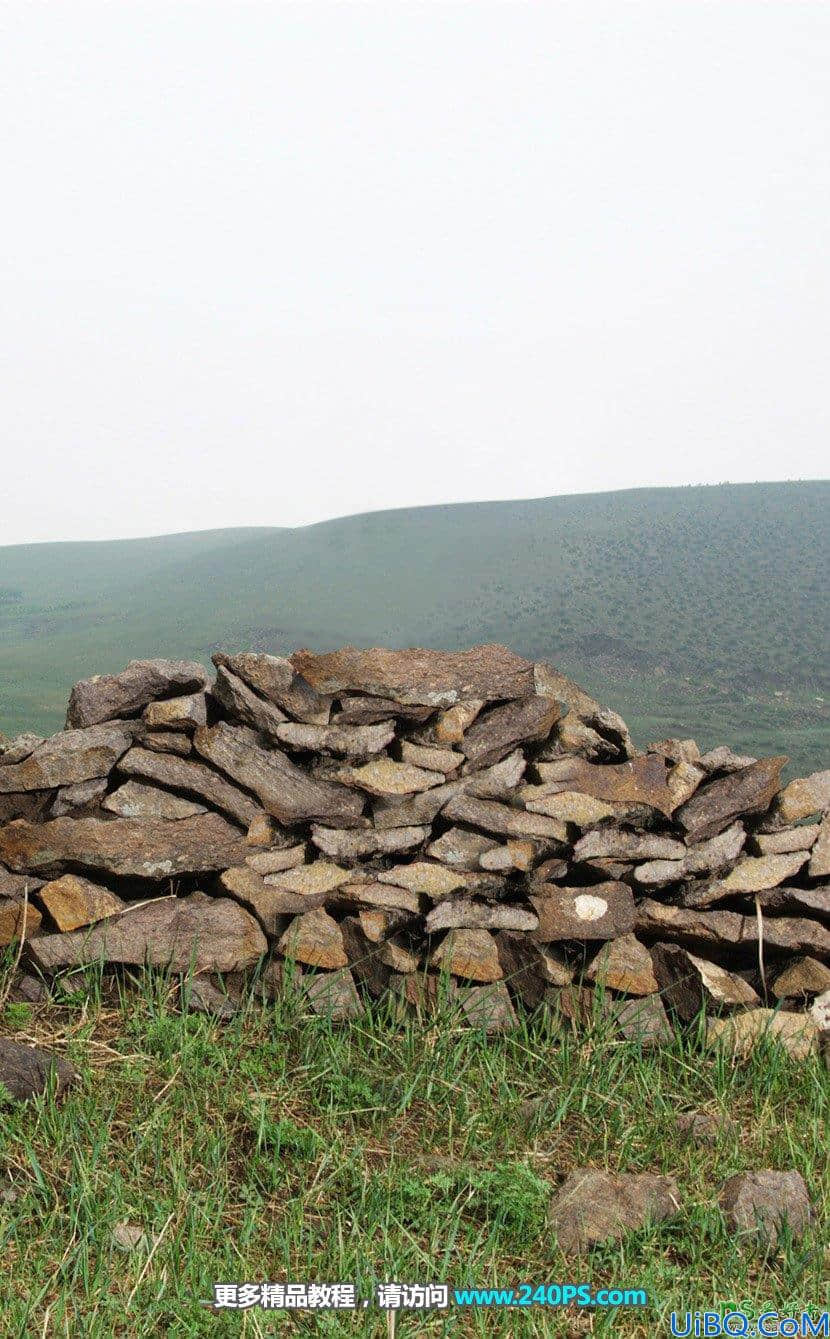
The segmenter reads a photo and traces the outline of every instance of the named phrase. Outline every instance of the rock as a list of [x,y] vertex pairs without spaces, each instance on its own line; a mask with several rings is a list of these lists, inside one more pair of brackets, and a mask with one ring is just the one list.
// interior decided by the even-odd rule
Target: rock
[[814,814],[825,812],[830,808],[830,769],[813,773],[809,777],[792,780],[778,795],[774,808],[772,818],[777,825],[785,825],[795,823]]
[[292,869],[304,864],[307,849],[304,843],[294,846],[272,850],[260,851],[246,857],[245,864],[259,874],[264,876]]
[[287,826],[312,819],[339,827],[362,826],[363,798],[343,787],[316,780],[276,749],[264,750],[258,743],[256,734],[245,727],[220,722],[215,726],[198,728],[193,740],[197,752],[235,781],[253,792],[267,812]]
[[534,692],[533,666],[503,646],[489,644],[458,652],[437,651],[419,648],[392,650],[381,648],[362,650],[348,646],[330,653],[316,654],[308,650],[300,650],[291,657],[291,663],[319,692],[338,694],[346,690],[388,697],[406,704],[446,708],[470,699],[495,700],[525,697]]
[[733,773],[744,769],[755,764],[758,760],[752,757],[737,755],[727,746],[720,746],[702,755],[699,760],[701,766],[711,775],[715,773]]
[[652,833],[637,833],[614,827],[604,827],[589,832],[578,841],[574,848],[574,860],[579,861],[598,858],[631,860],[646,859],[676,860],[685,858],[685,845],[671,838]]
[[71,785],[107,775],[117,761],[130,748],[131,738],[129,732],[115,725],[65,731],[46,740],[20,763],[0,766],[0,793],[28,792]]
[[768,808],[779,789],[781,768],[788,762],[786,758],[778,756],[760,761],[705,784],[683,805],[676,811],[675,818],[685,828],[688,842],[698,842],[719,833],[743,814],[762,812]]
[[549,1219],[559,1248],[568,1256],[580,1253],[593,1244],[622,1238],[626,1232],[638,1230],[653,1222],[660,1222],[677,1214],[681,1208],[677,1185],[670,1177],[648,1173],[613,1176],[606,1172],[584,1167],[571,1173],[553,1198],[549,1210]]
[[50,807],[49,816],[55,818],[90,810],[94,808],[106,793],[108,786],[108,778],[103,777],[92,779],[59,789]]
[[444,807],[443,812],[446,817],[455,822],[463,822],[496,834],[504,836],[550,839],[565,844],[567,840],[567,826],[558,820],[542,815],[533,814],[496,801],[479,799],[464,793],[454,795]]
[[304,982],[304,992],[314,1013],[327,1018],[332,1022],[345,1022],[354,1020],[362,1016],[364,1010],[352,976],[349,972],[337,971],[320,973],[308,977]]
[[654,993],[658,988],[650,952],[633,934],[627,933],[603,946],[588,966],[585,975],[589,981],[630,995],[645,996]]
[[[356,981],[375,998],[380,998],[386,995],[390,981],[394,973],[389,963],[390,955],[386,953],[386,961],[382,960],[384,946],[369,940],[363,930],[360,920],[352,916],[345,916],[340,925],[346,953],[351,965],[351,972]],[[406,962],[407,971],[412,970],[411,955]],[[391,960],[395,960],[395,955],[391,954]]]
[[195,893],[183,897],[166,897],[132,907],[89,928],[72,932],[37,937],[28,944],[29,957],[40,970],[50,974],[65,967],[103,962],[166,967],[175,972],[235,971],[250,965],[267,951],[267,943],[255,919],[232,899]]
[[821,1037],[825,1037],[830,1031],[830,990],[824,992],[814,1000],[809,1012],[809,1016]]
[[231,868],[223,872],[220,878],[220,887],[255,916],[265,933],[272,938],[278,938],[286,928],[285,918],[322,906],[327,899],[327,893],[304,894],[266,883],[264,877],[245,865]]
[[218,669],[222,667],[241,680],[269,703],[273,704],[296,720],[311,724],[326,725],[330,719],[331,698],[317,693],[286,659],[268,654],[247,652],[234,655],[216,654],[211,658]]
[[359,694],[342,698],[340,710],[332,718],[332,722],[341,725],[363,725],[383,722],[390,718],[396,718],[422,724],[434,713],[430,706],[407,706],[388,698],[376,697]]
[[721,1045],[744,1060],[748,1058],[759,1041],[768,1039],[782,1046],[794,1059],[803,1060],[818,1049],[818,1029],[810,1016],[761,1008],[756,1008],[724,1019],[711,1019],[707,1026],[706,1045],[711,1048]]
[[[699,944],[748,945],[756,944],[758,939],[758,925],[756,916],[721,910],[701,911],[666,905],[644,898],[637,906],[636,931],[646,936],[657,935],[665,939],[693,945]],[[830,956],[830,932],[818,922],[802,918],[764,917],[762,922],[764,945],[772,949],[808,953],[823,959]]]
[[137,1250],[146,1251],[149,1247],[149,1239],[140,1226],[130,1224],[126,1222],[121,1222],[114,1227],[112,1234],[112,1241],[115,1246],[124,1251],[130,1252]]
[[670,770],[667,777],[667,785],[672,798],[672,806],[673,810],[678,808],[688,801],[706,777],[706,773],[703,768],[690,762],[679,761]]
[[545,761],[553,761],[562,756],[580,756],[591,761],[603,761],[610,757],[618,757],[618,749],[608,740],[578,719],[572,712],[555,724],[548,742],[544,748],[541,755]]
[[686,1022],[692,1021],[705,1006],[709,1012],[739,1006],[756,1007],[760,1002],[756,993],[743,978],[674,944],[655,944],[652,951],[655,974],[664,1000],[671,1010]]
[[772,989],[776,998],[782,999],[812,995],[817,995],[830,990],[830,968],[811,956],[803,956],[794,960],[775,978]]
[[466,783],[459,779],[401,799],[378,798],[373,804],[373,821],[376,828],[383,829],[394,827],[416,826],[432,823],[448,801],[463,791]]
[[635,914],[634,903],[630,888],[622,883],[610,881],[586,888],[549,885],[547,891],[530,897],[530,901],[539,918],[539,927],[534,933],[535,939],[541,943],[562,940],[609,940],[628,933],[634,928]]
[[724,1183],[719,1198],[728,1229],[742,1237],[750,1236],[763,1245],[773,1247],[778,1244],[779,1236],[785,1228],[793,1238],[798,1239],[810,1223],[812,1214],[807,1187],[801,1175],[795,1170],[783,1171],[764,1169],[734,1174]]
[[753,834],[750,843],[753,854],[758,855],[781,854],[800,851],[810,851],[819,835],[820,824],[808,824],[783,829],[770,833],[760,832]]
[[283,956],[294,959],[305,965],[329,969],[345,967],[349,964],[340,927],[334,919],[321,907],[296,916],[280,939],[278,947]]
[[479,858],[489,851],[499,848],[497,842],[492,838],[455,826],[450,828],[440,837],[427,846],[425,854],[431,858],[445,865],[469,871],[473,871],[479,868]]
[[208,676],[202,665],[197,662],[156,659],[131,661],[121,673],[114,675],[97,675],[75,684],[70,695],[67,719],[67,728],[84,728],[138,713],[154,699],[201,692],[207,688]]
[[556,722],[564,714],[562,705],[545,697],[533,696],[494,707],[481,714],[465,733],[460,746],[471,768],[491,766],[520,745],[545,740]]
[[436,714],[431,734],[433,741],[437,744],[460,744],[463,739],[465,731],[472,725],[484,705],[484,699],[472,699],[441,711]]
[[276,734],[277,740],[287,747],[302,751],[314,751],[356,758],[366,757],[381,752],[395,739],[395,722],[388,720],[374,724],[360,726],[338,725],[325,726],[293,722],[288,722],[277,727]]
[[778,915],[781,911],[803,912],[825,918],[830,917],[830,884],[808,889],[789,886],[782,886],[759,893],[756,897],[764,913]]
[[13,869],[62,874],[67,867],[97,870],[114,875],[158,880],[185,873],[197,873],[223,869],[242,862],[247,851],[239,830],[215,813],[177,821],[117,818],[106,820],[91,818],[61,818],[37,825],[20,819],[0,828],[0,859]]
[[714,872],[726,867],[738,858],[746,840],[745,830],[740,822],[736,822],[711,838],[689,846],[684,859],[684,873],[693,875]]
[[0,793],[0,824],[19,818],[23,818],[33,821],[39,818],[43,815],[54,795],[54,791],[41,791],[37,792],[19,793],[7,795]]
[[207,701],[205,692],[200,692],[148,703],[143,712],[143,718],[148,730],[175,731],[190,730],[207,723]]
[[446,970],[455,976],[477,982],[491,982],[501,979],[503,975],[495,942],[486,929],[458,929],[450,931],[430,956],[430,966]]
[[699,747],[694,739],[681,740],[674,738],[667,738],[655,742],[646,746],[646,752],[661,754],[675,765],[682,763],[693,764],[699,761],[701,756]]
[[483,986],[459,988],[457,999],[466,1021],[473,1027],[483,1029],[488,1035],[509,1030],[516,1026],[518,1022],[507,987],[500,981]]
[[148,731],[142,740],[142,747],[153,752],[183,756],[189,756],[192,751],[192,743],[189,735],[183,732],[167,731]]
[[479,865],[481,869],[502,872],[518,871],[524,873],[530,871],[549,847],[549,844],[539,841],[512,839],[503,845],[497,845],[486,851],[480,856]]
[[230,1021],[238,1013],[238,1006],[229,996],[221,991],[204,976],[195,976],[189,984],[183,983],[182,995],[184,1005],[188,1011],[202,1013],[223,1021]]
[[336,900],[345,904],[389,910],[403,911],[416,916],[420,910],[420,900],[417,894],[391,884],[367,879],[357,879],[336,889]]
[[456,928],[527,931],[537,929],[539,922],[538,915],[524,908],[501,903],[494,904],[478,903],[466,898],[456,898],[438,903],[425,917],[426,931],[431,934],[442,930]]
[[206,807],[156,787],[136,781],[130,780],[106,797],[101,806],[108,811],[129,818],[143,818],[177,820],[207,813]]
[[753,893],[776,886],[796,873],[808,859],[805,851],[797,851],[792,853],[744,857],[731,872],[720,880],[718,887],[724,895],[736,893]]
[[632,877],[635,883],[642,887],[658,887],[665,886],[683,879],[685,872],[685,862],[681,860],[652,860],[639,865],[634,869]]
[[49,993],[44,983],[37,978],[26,973],[21,973],[16,979],[8,997],[14,1002],[40,1003],[49,999]]
[[433,772],[405,763],[386,758],[380,758],[358,767],[341,768],[335,774],[337,780],[347,787],[356,787],[373,795],[408,795],[426,790],[444,783],[445,779],[442,773]]
[[642,806],[618,804],[596,799],[576,791],[557,791],[549,793],[549,784],[538,786],[523,786],[519,794],[529,812],[543,814],[556,819],[563,823],[571,823],[580,828],[590,828],[610,818],[620,822],[635,821],[644,811]]
[[30,896],[43,886],[44,881],[27,873],[19,874],[8,871],[4,866],[0,865],[0,898],[9,898],[15,900],[21,900],[26,893]]
[[450,749],[416,744],[404,739],[401,743],[401,761],[429,771],[442,773],[445,777],[454,774],[464,762],[464,755]]
[[370,829],[364,831],[336,829],[316,825],[312,826],[312,843],[325,854],[336,860],[358,861],[381,854],[394,854],[418,847],[429,838],[431,831],[429,826],[409,826],[400,828]]
[[38,896],[41,903],[60,931],[73,931],[125,910],[126,904],[110,890],[77,875],[69,874],[43,885]]
[[823,877],[830,874],[830,814],[824,818],[820,828],[817,839],[813,847],[808,869],[810,877]]
[[254,847],[280,848],[285,849],[296,843],[297,839],[296,834],[281,827],[273,818],[259,809],[249,824],[246,839],[247,844]]
[[217,669],[217,676],[211,693],[232,720],[240,722],[273,741],[277,740],[279,727],[287,721],[287,717],[281,709],[258,695],[247,684],[221,663]]
[[741,1133],[738,1123],[729,1116],[722,1113],[715,1114],[702,1111],[678,1113],[675,1124],[678,1134],[694,1143],[709,1146],[716,1146],[724,1136],[735,1138]]
[[637,1043],[644,1049],[651,1049],[671,1043],[675,1037],[661,998],[657,993],[623,1002],[615,1000],[610,1011],[610,1015],[617,1029],[625,1040]]
[[54,1097],[59,1097],[80,1077],[75,1067],[63,1057],[43,1048],[25,1045],[0,1037],[0,1091],[4,1091],[14,1100],[23,1101],[47,1092],[53,1084]]
[[25,904],[18,899],[0,898],[0,947],[6,947],[22,937],[27,940],[38,931],[42,919],[39,911],[30,903]]
[[633,757],[634,751],[627,725],[616,712],[599,704],[579,687],[547,662],[538,662],[533,666],[535,691],[539,694],[565,703],[573,715],[612,743],[623,757]]
[[426,861],[415,861],[408,864],[397,865],[383,872],[382,878],[385,882],[398,885],[415,893],[423,894],[437,902],[457,891],[463,891],[469,894],[499,894],[505,882],[497,875],[482,872],[478,873],[468,872]]
[[193,759],[185,759],[134,747],[121,758],[118,765],[119,772],[130,777],[138,777],[178,791],[197,796],[211,807],[218,809],[246,827],[263,812],[252,797],[229,782],[211,768]]
[[330,893],[353,878],[353,872],[323,860],[317,860],[309,864],[302,865],[296,868],[266,876],[266,880],[269,886],[283,889],[288,892],[303,896]]
[[0,752],[0,767],[21,762],[32,754],[45,740],[40,736],[33,733],[22,733],[6,743],[4,748]]
[[672,812],[673,798],[667,784],[667,768],[664,760],[656,754],[639,756],[630,761],[612,765],[594,764],[579,758],[563,758],[555,762],[538,762],[537,770],[543,782],[558,785],[562,791],[573,791],[591,796],[596,799],[621,804],[646,806],[670,816]]
[[524,932],[500,931],[496,936],[497,950],[504,977],[513,991],[528,1008],[535,1008],[543,1002],[547,988],[551,986],[563,987],[572,984],[574,974],[565,957],[558,949],[537,944]]
[[463,790],[468,796],[484,799],[497,799],[510,797],[522,777],[526,767],[526,760],[521,750],[517,749],[492,766],[469,771],[463,779]]

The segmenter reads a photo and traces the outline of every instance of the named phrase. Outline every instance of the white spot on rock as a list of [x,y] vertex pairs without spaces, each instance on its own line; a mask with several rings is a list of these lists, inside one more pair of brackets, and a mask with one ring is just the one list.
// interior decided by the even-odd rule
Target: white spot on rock
[[574,910],[579,918],[588,921],[594,921],[600,919],[607,913],[608,907],[607,901],[600,897],[589,894],[579,894],[574,900]]

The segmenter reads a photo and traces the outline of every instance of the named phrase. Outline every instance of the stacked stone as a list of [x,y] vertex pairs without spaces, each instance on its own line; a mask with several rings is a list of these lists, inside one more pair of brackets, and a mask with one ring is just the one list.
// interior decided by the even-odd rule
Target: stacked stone
[[780,786],[785,757],[754,760],[720,747],[702,755],[694,741],[666,739],[637,752],[623,720],[550,666],[492,644],[458,652],[345,648],[329,654],[215,654],[213,680],[197,662],[134,660],[122,673],[85,679],[72,690],[65,731],[46,740],[26,735],[0,745],[0,945],[22,940],[28,983],[83,963],[148,964],[197,975],[196,999],[211,1000],[213,974],[255,972],[269,991],[278,990],[288,961],[312,1008],[340,1019],[359,1015],[364,997],[394,992],[404,1004],[429,1010],[445,990],[470,1022],[493,1030],[515,1022],[515,1008],[548,1005],[575,1021],[602,1006],[624,1035],[654,1042],[671,1034],[669,1018],[688,1022],[703,1005],[715,1012],[758,1009],[763,1002],[801,1013],[830,987],[830,770]]

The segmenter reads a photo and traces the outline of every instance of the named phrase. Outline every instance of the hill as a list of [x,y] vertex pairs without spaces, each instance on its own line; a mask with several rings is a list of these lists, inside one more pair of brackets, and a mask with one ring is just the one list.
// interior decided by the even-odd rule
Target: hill
[[451,505],[365,514],[298,529],[232,529],[123,541],[13,546],[0,548],[0,730],[60,728],[69,687],[79,677],[120,668],[132,657],[164,654],[208,659],[214,649],[320,649],[348,642],[457,648],[481,641],[503,641],[522,654],[548,658],[626,716],[638,742],[668,733],[694,734],[704,746],[725,740],[745,752],[788,752],[795,770],[806,771],[826,763],[829,685],[827,597],[830,550],[830,481],[639,490],[513,502]]

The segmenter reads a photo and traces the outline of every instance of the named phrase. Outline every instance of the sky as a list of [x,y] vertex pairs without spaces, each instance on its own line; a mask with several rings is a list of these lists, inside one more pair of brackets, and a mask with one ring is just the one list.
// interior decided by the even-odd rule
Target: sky
[[827,477],[830,333],[829,4],[659,0],[655,3],[387,0],[381,2],[37,4],[7,0],[0,8],[0,456],[0,544],[123,537],[242,525],[298,525],[367,510],[434,503],[600,491],[638,486]]

